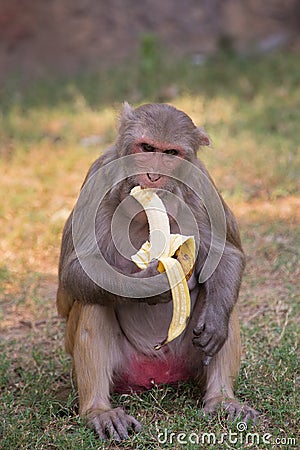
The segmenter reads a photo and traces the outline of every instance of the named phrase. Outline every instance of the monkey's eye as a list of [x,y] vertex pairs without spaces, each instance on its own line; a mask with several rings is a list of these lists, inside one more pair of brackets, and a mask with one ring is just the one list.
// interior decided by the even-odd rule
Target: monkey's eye
[[145,143],[143,143],[142,142],[141,147],[144,152],[155,152],[155,148],[149,144]]
[[172,156],[177,156],[179,154],[178,150],[174,149],[168,149],[164,151],[164,155],[165,154]]

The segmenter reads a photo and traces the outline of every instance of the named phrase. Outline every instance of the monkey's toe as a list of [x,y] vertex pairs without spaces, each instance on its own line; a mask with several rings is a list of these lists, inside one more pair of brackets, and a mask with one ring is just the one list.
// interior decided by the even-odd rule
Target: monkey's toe
[[242,421],[245,422],[251,421],[254,422],[257,420],[260,414],[259,412],[252,408],[247,405],[244,405],[242,409],[242,414],[238,415],[240,416]]
[[204,407],[205,414],[209,415],[214,413],[221,408],[223,408],[227,414],[230,420],[234,420],[238,419],[243,422],[254,421],[258,418],[259,412],[249,406],[245,404],[241,404],[241,403],[234,399],[223,399],[219,398],[214,398],[207,401]]
[[105,440],[109,440],[111,439],[117,442],[120,442],[129,438],[129,433],[132,431],[137,432],[141,429],[141,425],[136,419],[131,416],[126,414],[122,408],[116,408],[106,411],[100,412],[95,414],[89,415],[88,422],[89,426],[96,432],[100,439]]
[[239,419],[241,422],[255,421],[259,414],[258,412],[249,406],[244,404],[242,404],[234,400],[235,401],[229,401],[222,405],[227,413],[230,419],[233,420]]

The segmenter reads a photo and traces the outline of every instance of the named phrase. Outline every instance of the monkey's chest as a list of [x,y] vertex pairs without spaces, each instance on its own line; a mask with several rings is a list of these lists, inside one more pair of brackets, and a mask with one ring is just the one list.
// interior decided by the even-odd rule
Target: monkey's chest
[[139,356],[135,356],[131,358],[126,369],[115,378],[115,392],[121,393],[138,392],[144,391],[150,389],[156,385],[167,384],[176,384],[181,381],[186,381],[191,378],[190,370],[187,368],[183,361],[181,361],[173,355],[164,359],[147,357],[143,355]]

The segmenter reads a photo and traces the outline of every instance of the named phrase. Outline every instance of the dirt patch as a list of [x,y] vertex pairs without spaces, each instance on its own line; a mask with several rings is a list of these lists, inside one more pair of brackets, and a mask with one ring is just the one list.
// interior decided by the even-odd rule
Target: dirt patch
[[0,338],[4,339],[8,339],[13,335],[15,338],[25,336],[28,332],[43,326],[51,321],[58,321],[55,304],[57,285],[57,278],[51,275],[46,275],[30,276],[30,274],[24,274],[21,276],[16,276],[5,283],[4,294],[1,299],[0,305],[2,314],[2,319],[0,325]]
[[262,220],[266,221],[275,220],[282,220],[289,221],[300,224],[300,197],[291,196],[272,200],[255,200],[257,201],[235,203],[234,208],[235,214],[246,224],[253,221]]

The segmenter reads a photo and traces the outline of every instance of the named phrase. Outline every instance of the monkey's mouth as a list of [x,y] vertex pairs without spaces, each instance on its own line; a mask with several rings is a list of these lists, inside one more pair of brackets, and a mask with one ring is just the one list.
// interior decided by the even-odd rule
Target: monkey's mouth
[[144,172],[146,173],[141,173],[133,177],[129,177],[128,182],[128,195],[132,188],[136,186],[140,186],[144,189],[150,188],[169,191],[172,192],[174,188],[173,184],[171,180],[168,176],[159,173],[149,172]]
[[136,180],[141,187],[144,188],[149,188],[164,189],[166,188],[167,180],[168,182],[167,177],[158,173],[151,172],[147,172],[139,175]]
[[154,173],[150,172],[152,173],[147,173],[147,176],[149,180],[153,183],[157,182],[161,177],[161,175],[157,173]]

